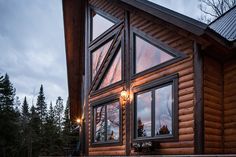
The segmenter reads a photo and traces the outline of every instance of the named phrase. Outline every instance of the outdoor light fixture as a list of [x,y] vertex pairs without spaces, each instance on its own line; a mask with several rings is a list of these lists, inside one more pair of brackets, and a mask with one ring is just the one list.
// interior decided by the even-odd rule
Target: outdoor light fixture
[[81,119],[79,118],[75,120],[77,121],[76,122],[80,125],[81,123]]
[[121,98],[124,103],[129,100],[129,95],[127,91],[126,90],[122,90],[121,95],[120,93]]

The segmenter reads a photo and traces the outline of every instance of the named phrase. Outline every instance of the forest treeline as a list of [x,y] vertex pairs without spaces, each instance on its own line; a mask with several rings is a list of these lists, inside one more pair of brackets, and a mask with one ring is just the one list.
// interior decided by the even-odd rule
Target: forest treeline
[[63,100],[59,95],[55,104],[50,103],[50,106],[46,103],[44,94],[43,85],[41,85],[37,98],[36,104],[29,104],[26,96],[22,102],[19,101],[19,97],[16,96],[16,91],[11,82],[7,73],[6,76],[0,75],[0,157],[27,157],[46,156],[50,156],[65,155],[65,148],[69,147],[72,143],[77,141],[73,135],[72,130],[73,126],[69,118],[69,111],[68,100],[64,108]]

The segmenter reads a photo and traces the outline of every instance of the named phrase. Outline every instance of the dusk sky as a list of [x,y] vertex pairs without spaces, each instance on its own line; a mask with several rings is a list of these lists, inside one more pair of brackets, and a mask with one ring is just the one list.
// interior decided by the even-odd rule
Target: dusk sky
[[[40,86],[43,83],[46,99],[46,101],[55,103],[56,97],[61,96],[66,101],[68,96],[67,77],[65,51],[64,33],[63,22],[62,4],[61,0],[0,0],[0,73],[3,74],[8,73],[13,84],[16,89],[16,94],[18,97],[19,95],[21,102],[26,95],[31,105],[32,99],[33,98],[35,104],[39,90]],[[200,12],[198,8],[198,0],[151,0],[149,1],[158,2],[159,4],[186,15],[191,16],[196,19],[200,16]]]

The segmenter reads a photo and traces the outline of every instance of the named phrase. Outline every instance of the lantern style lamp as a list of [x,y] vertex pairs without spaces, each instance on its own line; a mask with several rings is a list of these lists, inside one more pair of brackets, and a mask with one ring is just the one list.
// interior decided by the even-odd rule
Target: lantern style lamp
[[81,125],[79,124],[81,124],[81,119],[79,118],[76,119],[77,124]]
[[129,95],[127,91],[126,90],[122,90],[121,94],[120,95],[123,103],[124,103],[129,100]]

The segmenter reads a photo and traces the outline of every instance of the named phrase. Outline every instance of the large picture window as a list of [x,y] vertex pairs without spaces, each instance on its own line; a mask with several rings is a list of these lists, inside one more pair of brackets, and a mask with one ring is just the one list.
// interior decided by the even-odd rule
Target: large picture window
[[134,109],[135,115],[134,119],[135,129],[134,128],[135,134],[135,139],[148,139],[152,138],[157,139],[174,138],[178,129],[176,123],[175,125],[177,113],[177,75],[169,77],[171,78],[164,78],[138,88],[138,90],[134,95]]
[[168,53],[148,42],[140,37],[136,35],[135,36],[135,73],[139,73],[150,68],[160,64],[168,61],[174,58],[174,56]]
[[121,124],[120,120],[121,118],[120,114],[121,114],[120,108],[120,104],[118,100],[116,101],[108,102],[103,104],[95,105],[93,108],[93,142],[94,144],[111,143],[118,143],[120,140],[120,128]]
[[131,73],[132,77],[139,77],[167,66],[177,62],[187,57],[185,54],[171,47],[158,39],[148,35],[147,33],[141,31],[136,28],[132,27],[131,30],[131,46],[132,50],[131,61]]

